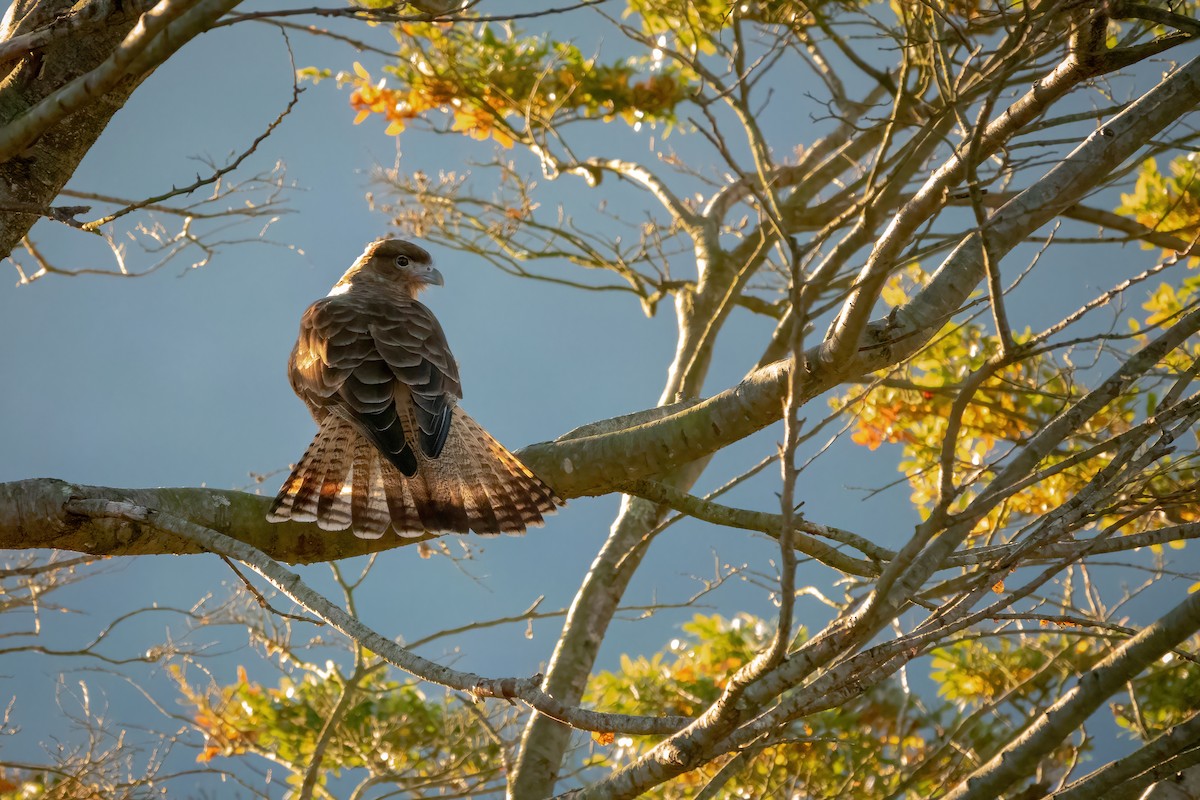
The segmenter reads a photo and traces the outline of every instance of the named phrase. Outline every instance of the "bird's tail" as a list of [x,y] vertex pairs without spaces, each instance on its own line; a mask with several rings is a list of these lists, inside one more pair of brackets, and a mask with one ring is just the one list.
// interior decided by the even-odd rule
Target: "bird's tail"
[[326,531],[352,528],[357,537],[378,538],[391,526],[399,535],[472,531],[482,534],[519,533],[543,523],[543,516],[563,503],[554,492],[462,410],[455,407],[448,438],[439,457],[430,460],[418,449],[418,471],[409,478],[379,456],[377,449],[348,422],[332,414],[322,421],[320,430],[276,497],[267,518],[274,522],[289,520],[318,523]]

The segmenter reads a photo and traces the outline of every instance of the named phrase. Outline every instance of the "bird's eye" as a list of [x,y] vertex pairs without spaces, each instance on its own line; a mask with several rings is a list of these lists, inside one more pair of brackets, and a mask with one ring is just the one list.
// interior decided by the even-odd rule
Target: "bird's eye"
[[395,262],[397,266],[402,267],[406,267],[410,264],[408,256],[401,255],[396,257]]

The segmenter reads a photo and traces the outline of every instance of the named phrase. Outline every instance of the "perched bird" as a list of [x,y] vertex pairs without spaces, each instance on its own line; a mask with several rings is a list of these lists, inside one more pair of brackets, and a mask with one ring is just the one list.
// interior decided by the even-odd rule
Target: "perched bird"
[[324,298],[311,305],[302,317],[299,336],[289,362],[289,378],[294,391],[307,404],[320,430],[283,485],[268,514],[269,521],[315,521],[326,530],[352,529],[358,537],[378,538],[391,526],[400,536],[436,532],[518,533],[537,524],[561,502],[554,492],[456,405],[462,394],[458,369],[437,319],[416,297],[427,285],[444,285],[426,250],[403,239],[383,239],[371,243]]

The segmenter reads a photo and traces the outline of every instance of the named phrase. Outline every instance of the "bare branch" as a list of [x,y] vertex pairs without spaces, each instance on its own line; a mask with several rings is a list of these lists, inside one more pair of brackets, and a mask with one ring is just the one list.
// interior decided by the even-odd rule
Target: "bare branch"
[[413,653],[377,633],[309,587],[298,575],[289,571],[252,546],[174,515],[124,501],[69,499],[64,505],[67,513],[88,517],[115,518],[165,531],[189,541],[197,548],[241,561],[294,601],[334,628],[393,665],[424,680],[468,693],[475,697],[523,701],[541,713],[581,730],[646,734],[674,731],[691,720],[685,718],[608,714],[564,705],[539,689],[540,675],[533,678],[488,678],[443,666]]
[[188,195],[205,186],[212,185],[241,166],[275,130],[292,111],[295,107],[303,90],[295,80],[295,72],[293,63],[293,84],[291,98],[286,106],[264,131],[255,138],[247,148],[224,166],[184,187],[173,187],[170,191],[129,204],[121,209],[80,226],[82,230],[94,232],[99,228],[133,212],[148,207],[160,207],[163,202],[182,195]]

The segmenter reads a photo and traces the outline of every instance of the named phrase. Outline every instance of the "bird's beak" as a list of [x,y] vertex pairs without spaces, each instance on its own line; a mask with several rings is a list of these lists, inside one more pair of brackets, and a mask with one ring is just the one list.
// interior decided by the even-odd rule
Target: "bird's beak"
[[431,266],[426,270],[416,276],[419,281],[427,285],[444,286],[444,279],[439,270]]

